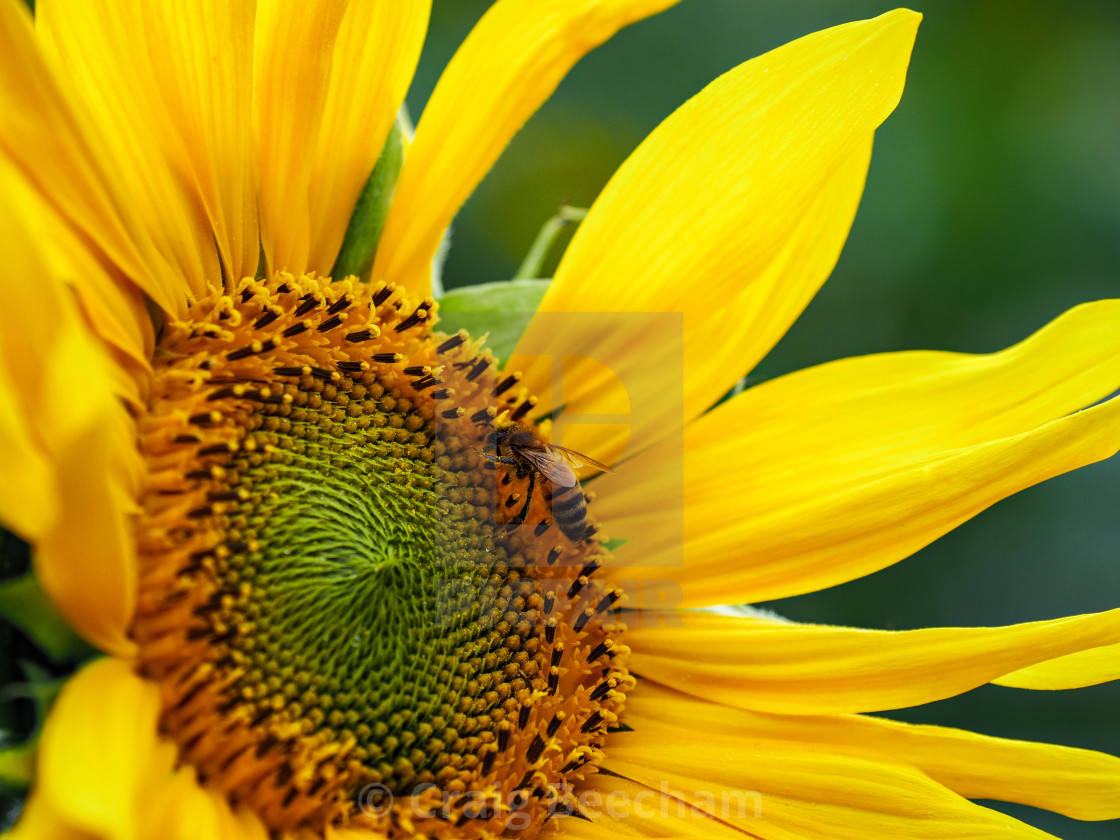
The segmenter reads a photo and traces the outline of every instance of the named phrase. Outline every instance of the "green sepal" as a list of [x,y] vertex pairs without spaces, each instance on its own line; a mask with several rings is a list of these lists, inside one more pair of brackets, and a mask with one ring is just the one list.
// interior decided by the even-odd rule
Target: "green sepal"
[[387,217],[396,182],[403,162],[404,152],[404,132],[400,117],[394,122],[376,164],[357,201],[341,247],[331,273],[334,280],[353,275],[368,283],[375,254]]
[[452,289],[439,299],[439,330],[451,334],[463,328],[473,336],[489,333],[486,344],[499,359],[508,359],[533,316],[550,283],[549,279],[523,279],[511,281],[502,281]]
[[258,265],[256,269],[254,277],[258,280],[265,279],[268,275],[268,263],[267,256],[264,249],[263,243],[262,242],[259,248]]
[[562,230],[571,224],[581,222],[587,215],[588,209],[563,205],[555,215],[545,222],[531,246],[529,251],[514,275],[513,280],[536,278],[541,276],[543,267]]

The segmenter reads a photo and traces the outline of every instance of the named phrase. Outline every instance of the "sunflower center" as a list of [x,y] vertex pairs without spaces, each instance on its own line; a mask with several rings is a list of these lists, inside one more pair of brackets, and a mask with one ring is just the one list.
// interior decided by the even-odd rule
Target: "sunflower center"
[[596,764],[606,727],[617,720],[629,679],[612,609],[619,595],[591,578],[606,554],[594,537],[552,523],[547,482],[530,502],[524,466],[493,462],[482,455],[500,410],[523,415],[532,403],[510,377],[495,385],[492,356],[466,335],[432,336],[430,299],[412,308],[397,289],[282,275],[267,281],[243,281],[235,293],[197,303],[186,321],[168,324],[160,337],[148,413],[141,424],[151,476],[140,533],[141,594],[135,627],[142,670],[163,687],[163,726],[204,780],[254,808],[273,830],[359,825],[394,836],[484,836],[534,828],[569,804],[568,786]]

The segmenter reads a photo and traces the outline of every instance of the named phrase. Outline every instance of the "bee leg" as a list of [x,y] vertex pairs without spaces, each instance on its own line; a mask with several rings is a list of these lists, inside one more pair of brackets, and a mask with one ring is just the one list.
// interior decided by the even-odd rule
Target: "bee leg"
[[516,467],[520,467],[520,463],[516,460],[510,457],[490,454],[476,448],[475,452],[487,460],[497,464],[502,464]]
[[528,475],[528,484],[525,502],[517,515],[510,520],[510,524],[514,524],[519,525],[525,522],[531,503],[536,480],[536,472],[531,470]]

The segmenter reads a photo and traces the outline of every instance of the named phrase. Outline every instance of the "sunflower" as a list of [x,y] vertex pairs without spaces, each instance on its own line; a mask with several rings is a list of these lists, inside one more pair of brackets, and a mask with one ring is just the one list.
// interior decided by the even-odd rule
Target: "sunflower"
[[729,71],[674,113],[629,157],[586,216],[516,347],[499,359],[479,336],[441,317],[431,266],[454,214],[512,136],[584,52],[673,0],[498,0],[452,59],[411,138],[397,116],[418,57],[430,10],[425,2],[39,2],[34,22],[17,0],[0,4],[0,158],[7,267],[0,347],[0,434],[9,459],[0,493],[0,520],[33,546],[36,577],[66,621],[105,654],[68,680],[42,731],[33,790],[15,835],[61,837],[245,837],[750,836],[766,838],[1046,836],[969,799],[1020,801],[1088,820],[1120,817],[1120,760],[1101,754],[859,715],[940,700],[989,682],[1034,689],[1084,686],[1116,677],[1120,610],[1006,627],[891,632],[795,624],[761,611],[708,609],[813,591],[885,568],[1015,490],[1113,454],[1120,445],[1119,302],[1077,307],[1018,345],[989,356],[910,352],[837,361],[722,397],[779,338],[831,271],[856,211],[875,130],[899,100],[919,16],[903,10],[807,36]]

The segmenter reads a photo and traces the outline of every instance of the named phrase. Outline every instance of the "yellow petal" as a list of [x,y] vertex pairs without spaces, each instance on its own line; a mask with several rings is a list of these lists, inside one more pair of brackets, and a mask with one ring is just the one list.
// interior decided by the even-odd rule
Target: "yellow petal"
[[[51,56],[61,84],[72,98],[75,120],[80,119],[82,137],[74,142],[105,152],[97,159],[118,206],[128,205],[123,217],[135,219],[136,228],[129,230],[138,246],[153,248],[172,271],[170,296],[184,298],[187,289],[199,296],[221,278],[213,233],[186,180],[176,168],[182,152],[181,128],[168,113],[152,73],[150,50],[164,49],[162,44],[149,45],[143,29],[144,14],[138,4],[91,0],[79,3],[46,0],[36,6],[36,27],[42,49]],[[62,210],[70,210],[78,184],[56,194],[57,187],[39,170],[56,165],[51,149],[26,149],[22,143],[14,150],[42,182]],[[120,266],[141,284],[127,264]],[[174,308],[182,305],[177,299],[169,301]],[[107,221],[97,220],[92,223],[104,226]]]
[[582,56],[628,24],[672,6],[678,0],[498,0],[482,18],[447,67],[426,106],[405,159],[371,277],[403,285],[419,298],[428,294],[428,268],[444,233],[456,212],[523,124],[551,94],[567,72]]
[[745,835],[739,830],[672,796],[667,786],[650,787],[616,775],[596,774],[577,786],[575,793],[582,817],[560,817],[549,821],[542,830],[541,837],[565,840],[610,840],[617,837],[691,838],[729,840],[750,840],[754,835]]
[[134,426],[120,405],[112,415],[69,441],[69,446],[58,453],[55,460],[60,516],[54,527],[33,544],[34,569],[42,588],[70,625],[89,642],[110,653],[127,658],[135,652],[135,644],[127,634],[135,606],[138,574],[131,517],[137,513],[133,475],[128,474],[136,459]]
[[90,834],[60,822],[58,817],[46,807],[37,793],[32,791],[20,812],[18,822],[5,837],[11,840],[91,840]]
[[311,247],[308,268],[321,274],[330,273],[359,195],[370,175],[413,76],[427,28],[431,0],[352,0],[344,14],[335,49],[332,73],[317,146],[313,159],[310,192]]
[[262,823],[257,814],[246,807],[240,806],[231,811],[228,805],[228,801],[221,795],[210,790],[209,794],[218,806],[225,806],[220,812],[222,823],[222,837],[231,840],[268,840],[271,835]]
[[1120,645],[1109,645],[1082,651],[1022,669],[993,680],[996,684],[1010,687],[1040,690],[1057,690],[1083,687],[1120,679]]
[[113,267],[105,265],[88,240],[76,231],[45,199],[23,173],[14,168],[10,161],[0,157],[0,190],[8,205],[20,220],[19,227],[1,230],[4,254],[33,247],[38,268],[72,289],[92,331],[117,352],[128,369],[119,381],[118,393],[134,402],[138,401],[142,378],[147,370],[154,340],[152,323],[141,292]]
[[154,81],[175,137],[168,145],[190,177],[188,181],[196,202],[205,210],[206,223],[201,232],[217,245],[230,283],[255,273],[259,259],[256,150],[252,122],[253,69],[252,65],[256,0],[194,0],[186,4],[177,0],[144,1],[119,13],[142,30],[137,34],[146,39]]
[[[1114,400],[1077,412],[1120,387],[1120,301],[1103,301],[1073,309],[1029,339],[1001,353],[984,356],[926,352],[887,354],[837,361],[753,387],[690,425],[681,441],[659,445],[596,482],[595,516],[612,536],[631,539],[618,553],[618,562],[643,565],[614,571],[619,576],[683,589],[683,605],[755,602],[820,589],[867,574],[904,558],[998,500],[1048,478],[1112,455],[1120,445],[1120,401]],[[683,469],[684,507],[679,507]],[[683,569],[679,544],[684,531]]]
[[[912,840],[949,840],[953,838],[1050,838],[1047,834],[960,797],[918,771],[885,758],[879,760],[832,754],[794,745],[736,744],[716,737],[660,732],[654,737],[638,732],[619,732],[608,736],[606,767],[613,772],[690,803],[717,819],[765,840],[833,840],[838,837],[861,838],[908,838]],[[619,781],[606,777],[597,783],[608,790]]]
[[306,267],[310,248],[311,219],[308,199],[314,159],[327,100],[336,41],[347,4],[346,0],[327,0],[313,3],[300,0],[259,0],[256,24],[255,66],[255,118],[260,160],[260,234],[269,269],[302,273]]
[[165,840],[267,840],[269,834],[257,815],[245,809],[233,810],[227,797],[216,791],[200,785],[194,768],[188,765],[179,768],[171,779],[159,787],[150,801],[142,803],[142,815],[144,822],[144,837]]
[[158,740],[159,687],[137,677],[123,661],[104,658],[84,668],[64,686],[47,720],[40,747],[36,795],[59,823],[100,837],[118,840],[142,840],[141,821],[146,794],[170,778],[175,757],[173,749]]
[[268,834],[257,816],[242,808],[234,810],[224,795],[199,784],[194,767],[177,765],[175,745],[158,737],[160,702],[158,685],[142,680],[122,660],[102,659],[84,668],[65,685],[44,727],[36,783],[30,805],[15,829],[16,838],[95,837],[105,840],[146,840],[150,838],[193,840],[265,840]]
[[[22,182],[0,163],[0,178],[7,199],[0,207],[0,227],[5,237],[5,306],[0,309],[0,382],[5,382],[7,443],[18,452],[12,466],[22,463],[23,471],[13,473],[13,487],[23,480],[39,482],[22,500],[4,494],[2,517],[33,544],[36,574],[55,606],[83,637],[105,650],[127,654],[133,647],[126,634],[135,598],[136,572],[129,515],[133,512],[140,474],[133,422],[116,395],[121,386],[113,364],[83,324],[74,301],[54,271],[66,262],[40,236],[35,226],[41,217],[20,212],[34,206]],[[28,508],[41,503],[43,510],[28,512]]]
[[0,448],[5,454],[4,478],[0,485],[0,523],[27,541],[33,541],[42,536],[56,521],[58,513],[58,500],[54,490],[49,459],[33,438],[33,420],[20,410],[22,399],[5,366],[0,363]]
[[89,120],[83,120],[37,49],[26,4],[15,0],[1,0],[0,7],[0,146],[5,158],[31,177],[36,187],[66,220],[146,293],[169,312],[181,312],[186,304],[185,288],[153,246],[131,214],[129,204],[117,190],[118,178],[106,145],[90,127]]
[[686,611],[633,613],[626,639],[632,650],[631,667],[636,673],[684,692],[705,697],[727,705],[782,714],[829,714],[905,708],[960,694],[1017,669],[1082,650],[1120,642],[1120,609],[1106,612],[992,628],[934,628],[897,632],[799,624]]
[[788,742],[829,752],[909,764],[965,798],[1016,802],[1054,811],[1083,821],[1120,818],[1120,758],[1088,750],[990,737],[958,729],[910,724],[879,718],[850,715],[818,716],[780,716],[730,708],[674,691],[645,679],[627,699],[626,723],[636,731],[653,736],[664,731],[723,738],[730,744]]
[[[664,439],[679,447],[682,412],[686,422],[717,399],[784,334],[831,271],[845,239],[861,193],[871,153],[869,141],[855,151],[820,188],[817,195],[790,236],[786,248],[751,286],[722,304],[712,300],[705,307],[700,285],[692,291],[697,306],[682,313],[571,314],[558,312],[538,315],[521,340],[521,350],[540,351],[532,361],[514,357],[509,365],[526,367],[528,380],[536,382],[537,415],[548,413],[557,402],[565,407],[556,419],[566,446],[612,464]],[[543,359],[561,355],[565,365],[559,392],[540,382]],[[606,417],[618,412],[611,405],[623,398],[629,405],[625,422],[608,428],[580,421],[586,417]],[[591,354],[565,352],[565,348],[594,348]],[[635,307],[658,305],[653,301],[637,301]],[[683,388],[668,386],[683,379]]]
[[606,820],[601,824],[580,817],[560,815],[546,823],[540,835],[543,838],[562,840],[608,840],[620,836],[651,836],[638,834],[630,831],[619,831],[616,826],[627,826],[626,822],[613,823]]
[[[636,419],[654,429],[673,429],[708,408],[776,342],[831,271],[850,226],[862,190],[872,133],[898,103],[919,16],[901,9],[870,21],[845,25],[811,35],[752,60],[716,80],[662,124],[615,174],[578,230],[539,309],[545,312],[683,312],[683,336],[667,335],[668,327],[637,317],[609,329],[593,318],[584,330],[577,319],[562,332],[531,324],[510,366],[523,370],[543,415],[562,402],[550,389],[550,358],[577,352],[613,367],[640,368],[650,383],[646,390],[660,395],[659,417]],[[580,413],[597,413],[598,399],[609,399],[607,383],[589,367],[564,380],[563,404],[578,402]],[[628,332],[629,356],[617,354],[619,329]],[[684,385],[671,377],[683,352]]]

